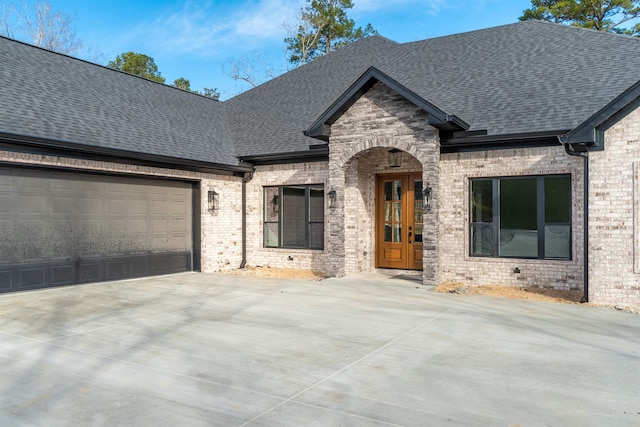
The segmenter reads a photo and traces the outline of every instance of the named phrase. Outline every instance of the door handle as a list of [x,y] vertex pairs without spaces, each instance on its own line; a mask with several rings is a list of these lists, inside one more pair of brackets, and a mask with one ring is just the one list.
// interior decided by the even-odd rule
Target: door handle
[[412,243],[411,239],[412,235],[412,233],[410,230],[408,234],[409,240],[408,244],[409,243],[410,244]]

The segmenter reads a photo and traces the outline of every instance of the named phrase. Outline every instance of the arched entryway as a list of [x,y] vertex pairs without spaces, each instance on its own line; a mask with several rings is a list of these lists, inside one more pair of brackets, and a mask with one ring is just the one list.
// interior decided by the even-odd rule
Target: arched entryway
[[[376,84],[332,122],[329,145],[329,191],[335,195],[334,204],[329,213],[329,270],[331,275],[338,277],[353,273],[373,270],[378,267],[420,270],[421,262],[424,284],[437,284],[438,266],[438,217],[439,144],[438,129],[430,125],[428,113],[384,85]],[[390,167],[389,150],[401,150],[402,159],[398,167]],[[427,187],[431,196],[431,206],[428,210],[419,198],[421,193],[425,197]],[[421,245],[416,244],[416,227],[421,228]]]
[[[424,269],[423,242],[435,238],[435,219],[430,215],[425,216],[424,189],[424,165],[409,152],[401,150],[401,162],[393,167],[389,162],[389,151],[395,147],[376,147],[364,149],[354,154],[332,174],[331,189],[340,189],[336,192],[342,195],[338,208],[334,209],[330,216],[332,262],[346,274],[369,271],[379,268],[388,268],[419,271]],[[426,239],[425,231],[431,233]],[[426,220],[429,226],[425,227]]]

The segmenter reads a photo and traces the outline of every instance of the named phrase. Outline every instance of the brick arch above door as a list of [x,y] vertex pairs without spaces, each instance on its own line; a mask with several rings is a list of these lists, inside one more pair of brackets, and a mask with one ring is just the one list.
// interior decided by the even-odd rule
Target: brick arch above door
[[434,162],[434,158],[439,158],[440,145],[438,129],[430,125],[428,113],[382,83],[377,83],[360,98],[332,124],[329,145],[330,167],[342,168],[357,155],[362,152],[374,148],[395,148],[409,153],[424,165]]

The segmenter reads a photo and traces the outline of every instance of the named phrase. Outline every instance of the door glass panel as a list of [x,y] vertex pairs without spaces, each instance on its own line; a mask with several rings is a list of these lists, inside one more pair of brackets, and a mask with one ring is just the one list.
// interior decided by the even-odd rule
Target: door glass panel
[[422,243],[423,241],[423,224],[421,223],[419,224],[415,224],[414,231],[415,229],[415,237],[414,242],[417,243]]
[[390,224],[385,224],[384,229],[384,241],[387,242],[392,242],[392,228]]
[[393,221],[396,222],[401,222],[402,218],[402,206],[401,202],[395,202],[394,205],[394,214]]
[[384,200],[388,201],[393,199],[393,192],[392,188],[393,183],[389,181],[384,183]]
[[418,200],[414,201],[414,223],[417,224],[421,224],[423,221],[423,202],[421,201]]
[[414,182],[414,198],[416,201],[421,200],[419,201],[423,200],[423,184],[422,180],[417,180],[415,181]]
[[385,202],[384,207],[384,219],[385,223],[391,222],[392,220],[391,214],[392,212],[392,203],[390,202]]
[[400,223],[395,223],[394,226],[394,242],[401,242],[401,238],[402,228]]
[[414,219],[413,217],[414,224],[414,243],[423,243],[423,237],[422,233],[423,227],[423,185],[422,180],[414,180]]
[[402,198],[402,181],[394,181],[393,184],[394,191],[393,196],[394,196],[394,200],[401,200]]
[[414,240],[415,243],[423,243],[422,229],[423,231],[423,201],[419,200],[414,200],[414,231],[415,235]]

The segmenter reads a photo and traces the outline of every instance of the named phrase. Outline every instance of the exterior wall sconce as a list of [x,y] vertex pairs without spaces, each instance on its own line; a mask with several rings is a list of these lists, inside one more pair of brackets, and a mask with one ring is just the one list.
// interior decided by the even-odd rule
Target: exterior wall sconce
[[208,193],[208,210],[211,214],[215,211],[219,210],[219,194],[213,190],[209,190]]
[[336,206],[337,198],[337,194],[335,190],[332,190],[328,192],[329,203],[329,207],[331,208],[335,208]]
[[431,207],[432,195],[432,188],[428,186],[426,186],[423,191],[424,203],[425,210],[430,210],[432,206]]
[[402,151],[394,148],[395,149],[391,149],[388,153],[389,157],[389,167],[396,168],[401,166],[402,158]]

